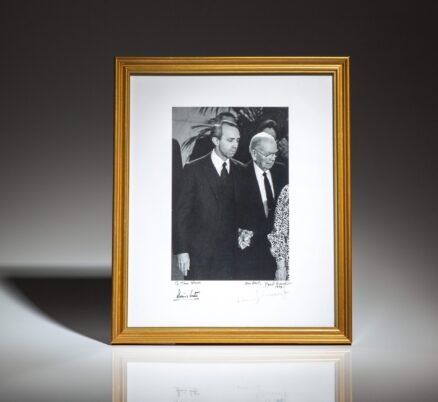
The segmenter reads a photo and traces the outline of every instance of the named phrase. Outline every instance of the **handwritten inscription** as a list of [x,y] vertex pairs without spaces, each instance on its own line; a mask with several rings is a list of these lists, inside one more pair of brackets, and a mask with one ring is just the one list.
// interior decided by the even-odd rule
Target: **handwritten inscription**
[[175,286],[188,286],[197,285],[201,285],[201,282],[199,281],[174,281]]
[[268,281],[263,283],[265,288],[270,288],[283,289],[290,285],[292,283],[285,281]]
[[268,297],[279,297],[287,295],[289,292],[287,288],[292,284],[290,281],[246,281],[245,284],[249,291],[244,294],[237,297],[237,302],[240,303],[244,302],[259,303],[263,298]]
[[196,291],[192,289],[189,291],[184,291],[180,289],[178,289],[176,297],[176,299],[199,299],[199,297],[200,291]]
[[244,286],[261,286],[269,288],[270,287],[279,288],[283,288],[290,285],[292,283],[288,281],[246,281]]
[[176,295],[174,301],[192,300],[192,301],[200,299],[200,295],[201,291],[199,289],[201,283],[192,281],[175,281],[176,291]]

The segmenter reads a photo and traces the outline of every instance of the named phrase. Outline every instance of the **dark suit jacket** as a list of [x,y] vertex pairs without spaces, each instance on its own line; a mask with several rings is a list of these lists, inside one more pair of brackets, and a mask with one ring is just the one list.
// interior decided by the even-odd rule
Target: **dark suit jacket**
[[182,181],[183,168],[181,152],[180,145],[176,139],[172,139],[172,249],[174,252],[175,236],[175,220],[176,206],[179,194]]
[[[242,197],[242,203],[239,207],[238,215],[239,219],[238,223],[240,228],[251,230],[254,234],[249,247],[239,252],[238,265],[238,279],[247,280],[273,280],[275,277],[275,261],[270,252],[270,245],[266,235],[272,231],[273,225],[273,214],[267,218],[264,210],[262,198],[258,184],[252,160],[245,167],[245,186],[242,190],[244,194]],[[277,200],[283,187],[288,183],[288,171],[284,165],[276,162],[270,170],[273,182],[275,202]]]
[[[223,254],[217,252],[223,249],[223,234],[219,233],[220,223],[230,216],[224,214],[232,214],[236,216],[237,209],[231,210],[223,208],[220,197],[219,177],[211,160],[211,155],[207,154],[203,157],[186,164],[183,171],[183,178],[176,210],[174,253],[178,254],[187,252],[190,256],[190,279],[197,280],[209,275],[209,279],[233,279],[231,278],[216,278],[205,270],[212,269],[212,262],[219,264]],[[235,206],[241,203],[239,199],[241,195],[239,189],[243,175],[244,167],[240,162],[230,159],[230,173],[233,180]],[[237,250],[237,223],[234,219],[234,223],[227,240],[227,245],[231,245],[233,256]],[[225,252],[230,251],[226,248]]]

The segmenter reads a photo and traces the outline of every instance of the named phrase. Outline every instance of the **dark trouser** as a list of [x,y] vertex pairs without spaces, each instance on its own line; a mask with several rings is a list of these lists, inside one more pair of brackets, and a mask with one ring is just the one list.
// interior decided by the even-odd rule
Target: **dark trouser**
[[211,252],[198,254],[192,253],[190,256],[190,269],[186,278],[188,280],[231,280],[235,279],[235,269],[236,247],[234,243],[228,240],[222,243],[217,243],[215,249]]
[[236,279],[239,280],[253,281],[270,280],[275,280],[276,263],[274,258],[270,252],[268,240],[267,242],[258,242],[243,250],[239,250],[236,265]]

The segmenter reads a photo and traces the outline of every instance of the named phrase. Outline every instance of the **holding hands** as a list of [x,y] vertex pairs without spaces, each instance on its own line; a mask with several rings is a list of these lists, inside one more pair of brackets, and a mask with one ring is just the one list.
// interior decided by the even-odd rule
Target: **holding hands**
[[251,245],[251,240],[254,234],[254,232],[249,230],[239,228],[238,231],[238,245],[241,250],[242,250]]

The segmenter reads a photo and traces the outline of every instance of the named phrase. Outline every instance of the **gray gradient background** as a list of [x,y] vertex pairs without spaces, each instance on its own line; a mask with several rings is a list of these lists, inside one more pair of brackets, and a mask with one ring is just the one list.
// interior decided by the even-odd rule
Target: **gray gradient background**
[[114,57],[118,55],[351,55],[351,107],[354,343],[352,349],[353,400],[435,401],[438,396],[436,385],[438,368],[436,339],[438,298],[436,288],[438,276],[437,225],[437,116],[436,32],[432,2],[270,1],[237,2],[107,1],[0,1],[0,120],[1,134],[0,161],[0,398],[5,401],[64,400],[109,400],[111,396],[111,353],[115,348],[108,346],[110,326],[110,286],[112,207],[112,169]]

